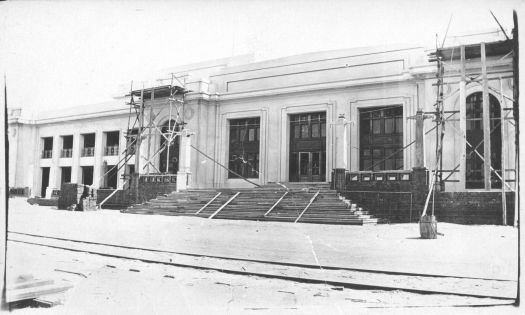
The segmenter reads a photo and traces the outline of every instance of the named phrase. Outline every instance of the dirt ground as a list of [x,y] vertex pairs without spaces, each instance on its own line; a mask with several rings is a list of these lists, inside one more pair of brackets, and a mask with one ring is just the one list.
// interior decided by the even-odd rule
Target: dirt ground
[[[122,214],[117,211],[75,212],[56,210],[49,207],[30,206],[21,198],[10,199],[9,230],[44,235],[198,254],[293,263],[318,264],[355,268],[470,276],[517,280],[517,230],[510,227],[490,226],[467,226],[439,223],[437,228],[446,235],[436,240],[420,240],[418,226],[414,224],[363,226],[341,226],[218,220],[206,220],[198,218]],[[32,310],[27,308],[14,311],[21,314],[32,311],[72,314],[130,313],[149,314],[173,313],[178,314],[320,314],[377,313],[419,313],[422,307],[431,307],[424,312],[494,313],[495,308],[465,308],[457,306],[500,304],[500,300],[434,294],[430,295],[394,291],[345,289],[321,284],[311,284],[179,267],[132,261],[11,242],[8,245],[8,277],[30,271],[42,277],[58,277],[75,285],[62,298],[63,304],[49,309]],[[498,311],[515,312],[515,307],[499,306]],[[85,276],[59,271],[55,269],[77,272]]]
[[13,310],[14,314],[36,313],[71,314],[243,314],[338,314],[398,311],[402,309],[423,307],[437,309],[454,306],[458,309],[470,310],[469,305],[506,305],[509,301],[486,298],[479,298],[439,294],[430,295],[411,293],[395,290],[356,290],[321,284],[312,284],[250,276],[234,275],[215,271],[176,267],[94,255],[20,243],[8,243],[8,275],[13,276],[30,272],[37,278],[54,280],[73,284],[73,288],[61,295],[54,295],[51,299],[58,299],[61,304],[48,309],[40,308],[36,309],[26,308]]

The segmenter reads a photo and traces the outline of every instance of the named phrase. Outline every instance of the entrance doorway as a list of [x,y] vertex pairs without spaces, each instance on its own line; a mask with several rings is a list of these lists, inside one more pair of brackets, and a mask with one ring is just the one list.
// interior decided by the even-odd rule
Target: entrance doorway
[[325,152],[317,151],[319,152],[304,152],[292,153],[292,160],[291,164],[296,165],[297,169],[294,172],[297,179],[294,181],[305,182],[315,182],[324,181],[325,165],[326,155],[325,157]]
[[41,197],[44,198],[46,194],[46,188],[47,188],[49,184],[49,180],[50,168],[48,167],[43,167],[42,170],[41,192]]
[[318,112],[314,113],[306,113],[290,116],[290,149],[289,172],[289,180],[293,182],[322,182],[326,181],[326,112]]
[[82,171],[82,184],[87,185],[92,185],[93,183],[93,179],[94,167],[92,166],[83,166],[81,167]]

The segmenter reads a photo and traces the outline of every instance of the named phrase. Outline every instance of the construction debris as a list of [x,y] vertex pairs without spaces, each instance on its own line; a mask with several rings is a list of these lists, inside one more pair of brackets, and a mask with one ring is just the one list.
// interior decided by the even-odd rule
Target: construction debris
[[57,283],[52,279],[37,279],[31,274],[18,276],[10,285],[8,282],[6,293],[6,302],[10,303],[25,300],[36,299],[48,295],[54,294],[65,291],[73,287],[73,285],[62,281]]

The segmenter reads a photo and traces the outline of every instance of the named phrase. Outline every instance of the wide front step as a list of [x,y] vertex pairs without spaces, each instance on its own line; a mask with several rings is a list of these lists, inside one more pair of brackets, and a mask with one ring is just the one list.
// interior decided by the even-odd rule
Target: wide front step
[[246,189],[194,189],[182,192],[175,192],[160,196],[142,204],[132,206],[121,212],[140,214],[154,214],[174,216],[196,216],[205,218],[243,220],[270,221],[331,224],[374,224],[378,221],[356,205],[347,200],[342,200],[334,190],[330,189],[329,184],[310,184],[284,183],[289,189],[273,184],[262,188]]

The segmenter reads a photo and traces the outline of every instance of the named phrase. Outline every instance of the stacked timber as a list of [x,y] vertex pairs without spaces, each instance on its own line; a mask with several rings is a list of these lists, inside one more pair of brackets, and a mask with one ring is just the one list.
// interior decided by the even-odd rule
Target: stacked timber
[[64,183],[61,187],[60,195],[58,199],[58,208],[63,210],[70,209],[68,210],[87,211],[96,210],[97,194],[96,190],[86,185],[78,184]]
[[12,303],[22,301],[38,299],[43,299],[43,297],[66,291],[67,290],[73,287],[73,285],[69,283],[63,282],[58,283],[51,279],[37,279],[30,275],[21,275],[11,282],[7,282],[6,293],[6,303]]

